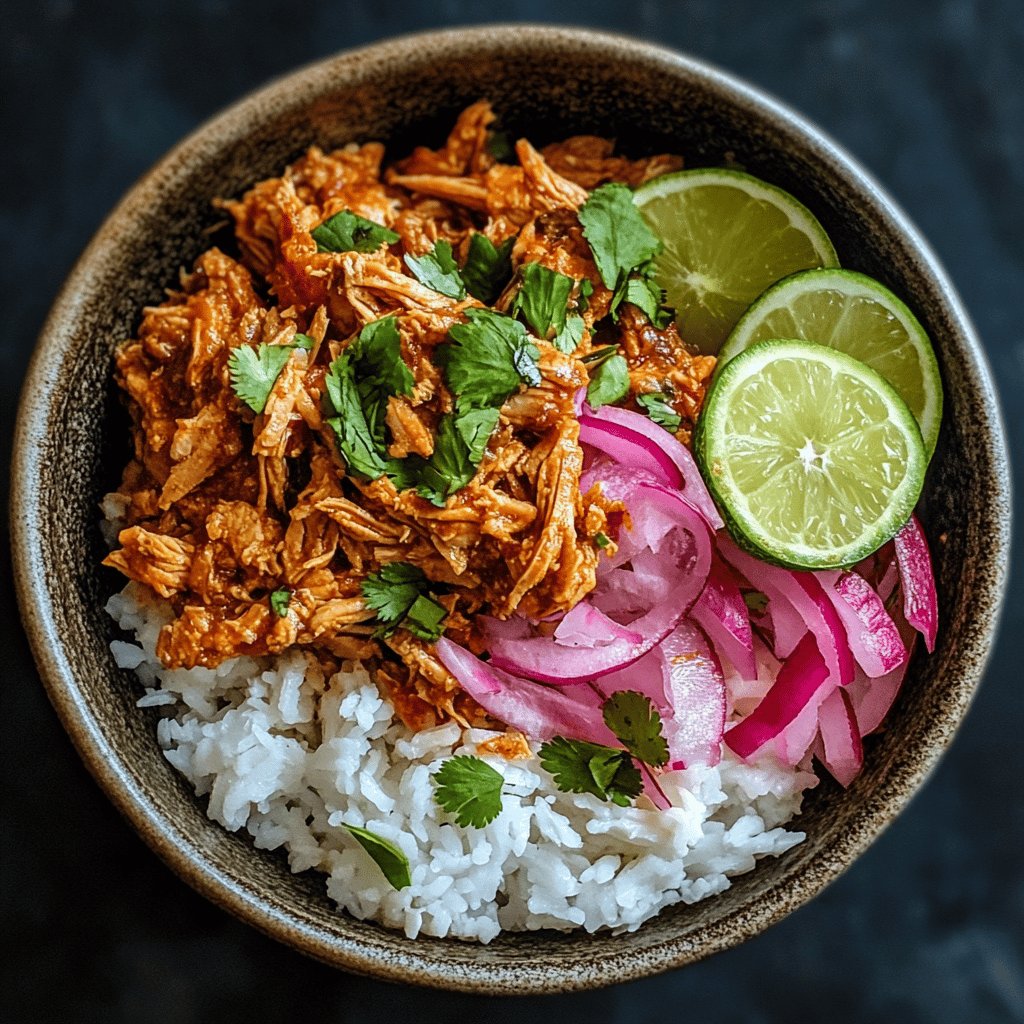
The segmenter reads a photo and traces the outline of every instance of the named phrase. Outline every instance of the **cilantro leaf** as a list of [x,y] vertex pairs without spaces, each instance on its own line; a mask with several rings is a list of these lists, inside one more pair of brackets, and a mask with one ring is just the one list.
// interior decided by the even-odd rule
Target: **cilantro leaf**
[[510,163],[515,160],[515,151],[510,136],[506,131],[489,131],[486,143],[486,149],[497,162]]
[[644,264],[660,251],[661,243],[648,226],[633,202],[633,193],[628,186],[618,183],[608,183],[592,192],[578,215],[604,284],[614,291],[631,271]]
[[616,354],[611,356],[599,364],[596,370],[592,372],[587,391],[587,400],[591,407],[596,410],[602,406],[620,401],[629,393],[629,380],[628,365],[624,357]]
[[348,210],[344,210],[330,217],[311,232],[312,238],[316,241],[318,252],[340,252],[355,251],[365,253],[374,252],[384,243],[392,244],[400,241],[400,235],[372,221],[366,219]]
[[648,417],[654,422],[673,434],[679,429],[681,422],[681,416],[670,403],[665,395],[661,393],[647,393],[649,394],[638,395],[636,400]]
[[475,233],[471,236],[468,255],[461,275],[467,291],[474,297],[486,305],[492,304],[500,295],[512,275],[510,255],[515,238],[510,238],[497,247],[483,233]]
[[442,508],[448,497],[469,483],[475,473],[499,415],[498,408],[471,409],[459,414],[446,414],[440,421],[432,455],[421,467],[418,488],[420,495]]
[[420,257],[405,255],[404,260],[409,269],[420,282],[441,294],[459,300],[465,298],[466,290],[458,266],[453,257],[451,243],[444,239],[436,241],[432,251]]
[[556,737],[541,746],[539,753],[542,767],[551,774],[557,787],[563,792],[590,793],[605,801],[610,800],[621,806],[625,806],[642,791],[642,778],[628,752],[584,741]]
[[467,755],[460,755],[448,759],[434,775],[435,788],[434,799],[440,806],[454,815],[458,825],[481,828],[497,818],[502,809],[501,794],[504,778],[499,772],[480,758]]
[[582,317],[577,314],[569,314],[563,327],[552,341],[553,346],[561,352],[568,354],[574,352],[582,340],[585,327],[585,322]]
[[290,589],[286,588],[280,588],[273,591],[269,594],[269,604],[274,614],[279,617],[284,617],[287,615],[292,593]]
[[448,613],[444,606],[431,598],[419,595],[410,607],[400,625],[418,638],[427,642],[433,642],[439,639],[445,628],[443,624]]
[[643,273],[631,276],[622,283],[613,297],[610,308],[614,320],[617,320],[619,307],[622,302],[630,303],[641,309],[653,325],[662,329],[671,321],[672,313],[663,306],[663,290],[653,281],[647,269]]
[[403,618],[417,598],[427,589],[429,582],[421,569],[407,562],[393,562],[383,565],[378,572],[370,575],[362,581],[361,588],[367,604],[377,612],[378,619],[385,625],[395,624]]
[[379,571],[368,576],[360,584],[366,604],[375,611],[380,624],[379,635],[388,636],[400,627],[405,628],[421,639],[433,642],[443,633],[443,621],[447,614],[446,609],[427,595],[431,583],[419,568],[403,561],[384,564]]
[[767,612],[768,598],[764,593],[754,590],[743,592],[743,598],[749,612],[756,616],[762,616]]
[[602,712],[605,723],[633,756],[648,765],[659,767],[667,763],[669,754],[667,743],[663,735],[661,717],[650,698],[636,691],[620,691],[613,694],[603,705]]
[[411,885],[410,865],[407,856],[394,844],[369,830],[345,823],[346,828],[378,866],[389,883],[397,890]]
[[311,337],[302,333],[296,333],[293,338],[292,346],[307,351],[312,350],[317,344],[315,340]]
[[609,537],[603,532],[599,532],[595,534],[593,539],[596,546],[601,550],[608,548],[611,542]]
[[381,451],[381,447],[367,419],[356,382],[351,353],[344,351],[331,365],[326,380],[329,398],[337,415],[326,420],[336,435],[339,449],[350,471],[375,480],[386,472],[387,466]]
[[467,323],[453,325],[449,331],[449,343],[438,349],[438,361],[444,366],[448,387],[456,397],[459,413],[474,409],[498,407],[523,384],[540,385],[541,377],[537,364],[539,351],[522,324],[493,310],[472,308],[466,310]]
[[572,278],[537,263],[527,263],[520,268],[520,287],[513,300],[511,311],[513,316],[522,316],[538,337],[545,340],[561,331],[565,324],[569,300],[575,283]]
[[263,342],[256,348],[241,344],[230,353],[228,364],[232,387],[238,398],[258,414],[263,412],[270,393],[281,371],[289,359],[293,350],[293,345],[268,345]]
[[389,316],[367,324],[356,339],[331,364],[326,380],[328,395],[337,415],[327,420],[337,436],[340,451],[351,471],[370,479],[376,479],[396,466],[396,462],[386,456],[385,426],[388,398],[393,394],[408,395],[412,391],[414,378],[401,356],[400,339],[395,316]]

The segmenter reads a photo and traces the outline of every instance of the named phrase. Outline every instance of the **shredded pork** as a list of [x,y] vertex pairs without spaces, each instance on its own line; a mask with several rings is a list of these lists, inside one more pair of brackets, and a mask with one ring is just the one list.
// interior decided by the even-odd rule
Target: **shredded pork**
[[[672,326],[659,330],[634,306],[624,305],[616,322],[607,316],[612,296],[602,281],[576,215],[591,189],[611,180],[634,185],[681,166],[680,158],[663,154],[633,161],[614,154],[613,141],[580,135],[537,151],[525,138],[515,143],[513,163],[491,155],[493,112],[485,101],[465,109],[441,149],[416,148],[405,160],[383,169],[384,148],[376,142],[326,153],[313,147],[280,177],[259,183],[239,200],[220,203],[234,221],[238,258],[214,248],[203,254],[168,301],[145,311],[137,337],[117,352],[117,378],[132,414],[134,454],[122,477],[127,520],[107,564],[171,602],[175,617],[160,636],[158,654],[167,667],[215,666],[233,656],[275,654],[297,644],[313,650],[326,665],[347,658],[369,659],[405,721],[417,729],[447,719],[482,721],[484,716],[422,641],[403,628],[382,638],[360,587],[368,575],[395,561],[417,566],[437,587],[453,640],[479,648],[473,625],[476,615],[547,617],[569,610],[594,587],[602,534],[615,507],[578,486],[584,460],[573,399],[588,380],[587,354],[616,343],[629,364],[631,393],[667,392],[681,420],[679,436],[687,441],[714,361],[695,354]],[[447,297],[413,277],[402,256],[421,256],[445,240],[462,267],[477,231],[497,245],[512,238],[512,270],[532,261],[591,286],[582,341],[571,355],[538,338],[540,384],[522,387],[506,401],[474,478],[440,507],[384,476],[370,482],[348,470],[325,412],[327,368],[371,320],[396,315],[403,360],[415,381],[410,395],[391,397],[385,413],[390,457],[431,457],[440,418],[455,406],[434,356],[477,299]],[[292,346],[261,413],[254,414],[233,390],[228,361],[234,349],[261,346]],[[369,252],[323,252],[311,235],[319,224],[345,210],[393,230],[400,240]],[[269,596],[284,589],[289,595],[284,615],[276,611]],[[494,305],[508,311],[516,277]],[[313,345],[294,345],[300,333]]]

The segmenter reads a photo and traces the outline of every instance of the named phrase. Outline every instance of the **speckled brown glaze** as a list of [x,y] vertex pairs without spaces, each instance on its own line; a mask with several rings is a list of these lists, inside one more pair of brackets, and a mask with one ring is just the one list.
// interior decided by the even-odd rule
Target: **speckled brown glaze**
[[[12,509],[14,561],[24,621],[50,697],[85,762],[112,800],[170,866],[209,898],[285,943],[337,966],[390,979],[489,993],[534,993],[588,988],[633,979],[694,961],[751,937],[810,899],[851,864],[907,804],[948,746],[979,681],[992,640],[1009,565],[1009,481],[1004,436],[987,367],[966,315],[943,272],[913,227],[863,171],[813,128],[763,94],[691,59],[632,40],[571,29],[507,26],[411,36],[338,56],[277,81],[204,126],[170,153],[129,193],[98,233],[61,292],[42,334],[24,388],[14,460]],[[719,162],[730,150],[746,168],[792,191],[821,218],[845,265],[878,277],[908,301],[936,343],[946,388],[946,417],[925,493],[923,517],[934,544],[942,622],[938,648],[931,657],[918,652],[887,732],[868,742],[866,769],[847,792],[827,783],[811,795],[800,823],[809,839],[784,857],[763,862],[726,893],[695,906],[672,907],[631,935],[508,934],[485,947],[446,940],[406,938],[338,913],[327,900],[321,874],[290,875],[283,855],[261,852],[213,823],[157,749],[153,713],[136,710],[137,683],[115,667],[107,647],[113,629],[101,606],[120,581],[102,570],[97,502],[127,455],[126,425],[109,382],[113,347],[134,332],[142,305],[159,300],[175,274],[208,246],[203,232],[218,219],[209,202],[275,173],[307,146],[382,139],[393,157],[421,142],[437,144],[459,108],[480,97],[490,98],[507,126],[541,142],[581,131],[617,136],[626,152],[682,151],[690,165]]]

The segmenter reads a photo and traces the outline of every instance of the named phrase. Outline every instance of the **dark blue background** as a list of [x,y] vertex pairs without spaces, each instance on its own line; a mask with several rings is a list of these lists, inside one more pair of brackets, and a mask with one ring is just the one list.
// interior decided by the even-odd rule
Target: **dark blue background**
[[[549,1013],[561,1023],[691,1021],[709,1024],[797,1021],[981,1024],[1024,1020],[1024,834],[1020,638],[1024,628],[1024,566],[1017,562],[1000,638],[979,697],[951,752],[910,809],[848,873],[816,901],[747,945],[682,971],[596,993],[513,1002],[392,987],[332,971],[278,946],[210,906],[170,874],[114,812],[80,765],[42,693],[13,607],[5,542],[0,694],[3,708],[3,941],[0,1005],[9,1020],[90,1022],[315,1021],[511,1021]],[[316,3],[214,0],[153,0],[149,3],[5,0],[0,25],[0,173],[0,296],[0,420],[6,461],[18,388],[40,321],[73,261],[120,194],[166,149],[208,116],[270,77],[344,48],[413,29],[499,19],[576,22],[645,36],[705,58],[772,91],[820,125],[871,169],[933,242],[976,321],[1002,394],[1011,443],[1024,451],[1024,5],[1018,0],[837,0],[819,3],[594,1],[588,3],[355,0]]]

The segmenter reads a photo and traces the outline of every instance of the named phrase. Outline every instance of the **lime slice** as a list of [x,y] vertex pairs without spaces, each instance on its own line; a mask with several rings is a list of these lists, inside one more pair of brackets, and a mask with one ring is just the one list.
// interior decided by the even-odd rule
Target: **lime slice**
[[893,387],[866,364],[834,349],[799,340],[770,340],[756,344],[731,360],[710,389],[695,437],[695,452],[705,479],[739,544],[761,557],[794,568],[835,568],[854,564],[881,546],[907,522],[920,494],[928,458],[915,417]]
[[656,283],[665,290],[668,304],[675,308],[678,328],[682,338],[709,354],[715,354],[748,306],[771,284],[799,270],[838,266],[837,256],[822,226],[803,205],[783,190],[739,171],[712,168],[690,170],[661,176],[638,188],[634,200],[651,229],[663,241],[663,250],[654,260]]
[[719,354],[718,371],[735,355],[757,342],[772,338],[800,338],[844,351],[875,369],[895,388],[916,416],[929,457],[934,452],[941,420],[942,388],[937,361],[926,332],[904,303],[880,283],[860,273],[838,269],[825,269],[797,273],[773,286],[753,304],[734,329]]

